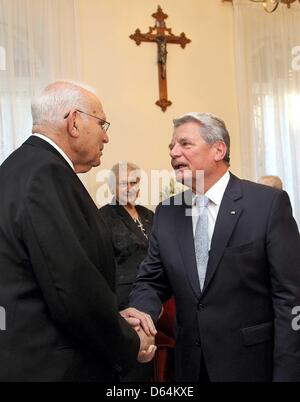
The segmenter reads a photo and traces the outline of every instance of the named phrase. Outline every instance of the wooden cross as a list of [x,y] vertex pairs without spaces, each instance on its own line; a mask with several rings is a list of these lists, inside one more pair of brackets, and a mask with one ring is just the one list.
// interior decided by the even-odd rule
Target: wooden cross
[[156,19],[154,27],[149,27],[149,31],[144,34],[138,29],[129,37],[132,39],[139,45],[143,42],[153,42],[157,44],[157,61],[158,67],[159,89],[159,100],[155,103],[164,111],[173,103],[168,99],[167,90],[167,74],[166,70],[167,52],[167,43],[172,44],[180,44],[182,48],[185,48],[186,44],[192,41],[185,36],[185,33],[181,33],[180,36],[176,36],[172,33],[172,29],[166,27],[165,19],[169,17],[166,13],[165,15],[159,5],[156,13],[151,15]]

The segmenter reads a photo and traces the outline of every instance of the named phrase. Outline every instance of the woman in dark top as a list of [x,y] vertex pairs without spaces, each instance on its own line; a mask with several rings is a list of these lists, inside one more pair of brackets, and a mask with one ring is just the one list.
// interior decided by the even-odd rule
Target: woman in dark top
[[[135,165],[131,163],[117,163],[112,169],[109,181],[109,185],[114,197],[111,202],[100,209],[99,212],[109,228],[111,229],[116,263],[116,288],[119,310],[122,310],[128,306],[130,292],[134,281],[136,277],[139,265],[146,256],[148,248],[148,241],[150,234],[153,218],[153,212],[145,207],[135,204],[137,198],[139,194],[140,174],[140,169]],[[125,377],[121,378],[121,381],[151,381],[153,370],[153,362],[145,364],[139,364]]]

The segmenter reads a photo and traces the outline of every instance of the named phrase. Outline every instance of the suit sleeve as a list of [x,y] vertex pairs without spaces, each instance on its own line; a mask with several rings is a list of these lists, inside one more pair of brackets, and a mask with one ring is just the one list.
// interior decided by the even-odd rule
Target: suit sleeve
[[162,304],[171,297],[172,291],[161,260],[160,256],[159,241],[160,221],[161,206],[158,206],[156,210],[150,239],[148,253],[145,259],[140,265],[137,277],[130,295],[130,300],[129,305],[147,313],[156,321],[161,313]]
[[89,348],[111,363],[113,367],[119,371],[125,370],[136,362],[139,346],[139,339],[135,332],[119,314],[115,295],[102,273],[104,267],[94,265],[96,253],[106,253],[103,249],[98,250],[95,229],[96,222],[88,222],[88,218],[85,214],[85,206],[78,187],[82,190],[77,178],[72,171],[66,173],[66,166],[54,166],[42,168],[36,176],[30,182],[22,213],[22,226],[24,243],[27,249],[34,273],[52,318],[58,326],[80,342],[84,348]]
[[300,332],[293,329],[292,322],[294,317],[291,310],[296,306],[300,306],[300,241],[298,227],[292,215],[292,210],[288,195],[284,192],[280,192],[273,203],[270,213],[267,241],[267,251],[270,269],[272,288],[272,296],[274,312],[274,381],[299,381],[300,377]]

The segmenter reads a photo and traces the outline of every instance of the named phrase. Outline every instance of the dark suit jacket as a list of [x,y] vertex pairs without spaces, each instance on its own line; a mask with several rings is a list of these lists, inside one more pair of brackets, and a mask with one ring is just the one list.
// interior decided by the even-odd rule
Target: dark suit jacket
[[300,245],[298,228],[293,218],[288,196],[285,192],[239,179],[232,175],[224,194],[215,225],[204,287],[200,292],[195,256],[191,215],[187,217],[188,205],[178,205],[179,195],[171,200],[171,205],[159,205],[156,211],[148,256],[141,266],[131,299],[131,305],[149,313],[157,320],[161,307],[161,302],[174,293],[176,302],[177,321],[176,342],[176,376],[178,380],[198,381],[202,354],[204,356],[209,376],[212,381],[300,381],[300,333],[292,330],[292,308],[300,304]]
[[135,363],[139,347],[139,341],[136,334],[119,314],[114,289],[114,268],[113,252],[108,230],[98,214],[98,210],[76,174],[58,152],[48,143],[37,137],[31,137],[0,166],[0,305],[6,309],[6,331],[0,331],[0,381],[78,381],[115,380],[115,373]]
[[[111,230],[114,253],[116,264],[116,291],[119,311],[128,307],[130,293],[137,274],[139,265],[146,256],[149,244],[148,240],[126,210],[113,199],[111,204],[107,204],[99,210],[99,214]],[[153,375],[153,361],[147,364],[137,363],[133,369],[127,374],[121,377],[121,382],[141,382],[150,381]],[[137,205],[136,208],[148,236],[149,238],[153,219],[153,212],[143,206]]]
[[[119,205],[114,198],[111,204],[108,204],[98,210],[100,215],[110,229],[111,229],[115,260],[116,260],[116,287],[119,309],[125,309],[128,305],[130,291],[137,275],[139,265],[145,257],[147,253],[149,242],[140,229],[122,205]],[[136,209],[142,222],[149,239],[154,215],[152,211],[140,205],[136,205]]]

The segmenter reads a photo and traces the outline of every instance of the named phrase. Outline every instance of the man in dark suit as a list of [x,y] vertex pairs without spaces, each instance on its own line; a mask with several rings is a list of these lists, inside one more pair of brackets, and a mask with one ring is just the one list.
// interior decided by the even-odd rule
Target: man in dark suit
[[[137,309],[150,315],[155,322],[161,311],[162,303],[174,293],[176,303],[176,379],[183,381],[300,381],[300,333],[292,329],[293,308],[300,305],[300,245],[298,227],[293,217],[289,198],[286,192],[240,179],[228,172],[230,141],[224,122],[212,115],[204,113],[189,113],[174,121],[175,128],[170,147],[172,165],[176,172],[177,180],[184,181],[192,189],[169,200],[169,205],[160,204],[156,210],[148,255],[142,264],[131,296],[130,307],[124,314],[135,316]],[[199,171],[203,172],[203,189],[196,177]]]
[[66,82],[58,82],[48,86],[32,103],[33,135],[0,166],[0,185],[1,189],[0,208],[0,306],[6,310],[6,328],[0,332],[0,381],[111,381],[117,378],[115,373],[125,371],[137,361],[149,361],[154,355],[153,338],[142,331],[137,332],[130,326],[139,323],[132,320],[131,325],[119,314],[114,290],[115,286],[113,252],[109,233],[98,214],[97,208],[76,174],[89,171],[93,166],[99,166],[104,144],[108,143],[106,118],[100,102],[94,93],[78,85]]

